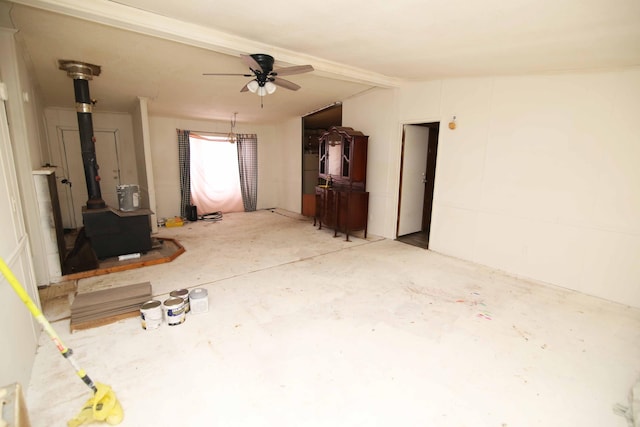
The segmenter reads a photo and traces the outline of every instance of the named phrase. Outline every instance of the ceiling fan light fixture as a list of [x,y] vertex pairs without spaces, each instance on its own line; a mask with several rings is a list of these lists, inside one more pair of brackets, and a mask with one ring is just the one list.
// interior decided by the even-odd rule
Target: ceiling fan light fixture
[[269,82],[266,82],[264,87],[266,90],[267,94],[273,94],[276,90],[277,86],[273,83],[271,81],[267,81]]
[[258,81],[254,79],[247,84],[247,88],[250,92],[255,93],[259,88],[260,87]]
[[266,82],[259,78],[258,78],[249,82],[246,87],[250,92],[255,93],[259,96],[262,97],[266,95],[274,93],[276,89],[276,85],[270,81],[266,81]]

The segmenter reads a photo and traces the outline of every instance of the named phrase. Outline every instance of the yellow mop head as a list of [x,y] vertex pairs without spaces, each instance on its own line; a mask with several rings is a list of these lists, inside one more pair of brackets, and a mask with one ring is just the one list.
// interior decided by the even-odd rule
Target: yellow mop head
[[68,427],[77,427],[83,424],[95,421],[105,421],[111,425],[119,424],[122,420],[124,415],[122,408],[110,386],[99,383],[96,383],[97,392],[87,401],[82,409],[76,416],[67,423]]

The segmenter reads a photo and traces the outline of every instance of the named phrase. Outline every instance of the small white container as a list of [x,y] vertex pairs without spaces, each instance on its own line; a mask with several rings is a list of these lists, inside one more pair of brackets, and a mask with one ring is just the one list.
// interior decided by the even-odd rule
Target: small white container
[[195,314],[208,312],[208,293],[206,289],[200,288],[191,290],[189,294],[190,308],[192,314]]

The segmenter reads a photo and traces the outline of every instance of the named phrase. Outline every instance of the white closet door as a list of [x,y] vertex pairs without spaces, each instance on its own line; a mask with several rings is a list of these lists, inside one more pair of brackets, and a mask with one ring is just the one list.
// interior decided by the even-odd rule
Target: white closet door
[[413,125],[405,125],[402,179],[400,211],[400,216],[398,232],[398,236],[409,234],[421,231],[422,227],[422,217],[424,205],[424,200],[429,129],[425,127]]
[[[10,136],[4,100],[0,100],[0,216],[2,223],[0,230],[0,255],[35,302],[39,302],[33,273],[27,233],[25,228]],[[21,382],[23,386],[28,385],[28,379],[35,353],[39,330],[26,307],[17,296],[2,274],[0,274],[0,300],[2,304],[0,311],[0,324],[3,325],[0,335],[0,368],[0,385]]]

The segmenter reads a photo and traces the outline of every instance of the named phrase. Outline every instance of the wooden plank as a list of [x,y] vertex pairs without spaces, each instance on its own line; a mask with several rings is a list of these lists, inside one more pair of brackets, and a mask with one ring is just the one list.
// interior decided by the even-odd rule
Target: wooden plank
[[85,306],[76,307],[70,312],[80,314],[78,313],[97,311],[117,307],[136,302],[147,297],[151,293],[146,293],[135,297],[112,301],[108,301],[103,304],[98,303]]
[[38,290],[41,302],[54,299],[64,295],[65,296],[72,292],[77,292],[77,285],[76,281],[64,281],[62,282],[56,283],[42,287],[39,287]]
[[137,284],[129,285],[120,287],[101,290],[87,293],[83,293],[76,295],[71,307],[72,312],[76,309],[82,307],[100,305],[111,302],[124,300],[137,297],[143,295],[151,294],[151,285],[149,281]]
[[94,313],[105,312],[111,310],[122,308],[128,306],[134,306],[138,304],[141,304],[147,301],[151,298],[151,294],[146,294],[148,295],[143,295],[134,299],[129,299],[124,301],[120,301],[116,303],[102,305],[91,307],[81,310],[76,310],[71,313],[72,315],[77,316],[85,315]]
[[139,308],[141,304],[134,307],[129,307],[126,309],[118,310],[114,310],[104,313],[100,313],[100,315],[83,317],[73,317],[72,320],[74,324],[103,319],[128,313],[132,313],[139,314]]
[[152,293],[147,292],[146,293],[138,295],[134,297],[115,300],[110,301],[106,301],[103,303],[99,303],[87,305],[76,306],[71,309],[71,313],[78,313],[89,312],[103,309],[107,309],[112,307],[116,307],[124,305],[138,301],[147,297]]
[[79,319],[89,317],[94,317],[116,312],[120,312],[139,309],[139,307],[147,301],[151,299],[151,296],[146,296],[143,298],[141,298],[134,301],[129,301],[120,305],[116,306],[104,307],[106,308],[101,307],[95,310],[76,313],[75,312],[71,314],[72,318]]
[[70,328],[72,332],[76,330],[85,329],[104,325],[115,322],[122,319],[137,316],[141,305],[152,298],[152,290],[150,282],[140,283],[96,291],[77,295],[71,306],[71,313]]
[[128,307],[136,307],[142,304],[147,301],[152,297],[146,295],[145,297],[134,300],[124,302],[120,304],[116,305],[112,305],[104,307],[98,307],[92,310],[76,311],[71,313],[72,317],[76,318],[99,315],[101,313],[106,313],[115,310],[120,310],[124,309]]
[[106,317],[101,319],[97,319],[90,321],[81,322],[77,322],[71,321],[70,326],[71,332],[93,328],[98,327],[117,322],[124,319],[131,318],[139,316],[139,311],[137,310],[127,313]]
[[135,293],[128,293],[125,291],[115,291],[106,293],[102,293],[99,295],[93,295],[86,297],[81,294],[76,295],[74,302],[77,301],[74,308],[83,309],[81,308],[92,307],[98,305],[112,304],[141,297],[150,293],[150,286],[137,289]]

